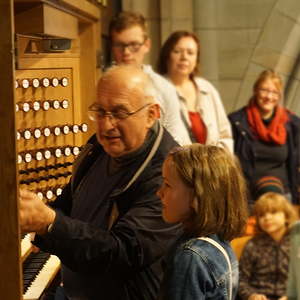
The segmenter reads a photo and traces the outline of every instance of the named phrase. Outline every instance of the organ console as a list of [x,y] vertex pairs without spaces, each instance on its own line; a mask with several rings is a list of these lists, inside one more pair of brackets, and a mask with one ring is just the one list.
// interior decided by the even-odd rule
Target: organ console
[[[71,176],[73,163],[87,139],[91,135],[87,111],[90,104],[86,99],[93,99],[96,92],[96,82],[101,72],[97,64],[101,37],[99,22],[102,5],[100,0],[46,0],[3,0],[1,4],[0,18],[9,22],[0,22],[0,83],[0,128],[8,129],[0,131],[1,174],[0,187],[1,202],[0,211],[1,222],[0,269],[3,274],[0,286],[0,298],[12,300],[38,300],[59,272],[60,264],[59,258],[48,253],[36,252],[31,242],[32,234],[27,233],[21,239],[18,227],[18,191],[20,187],[33,191],[45,202],[54,201],[61,193]],[[71,48],[58,51],[43,49],[42,39],[58,38],[71,40]]]

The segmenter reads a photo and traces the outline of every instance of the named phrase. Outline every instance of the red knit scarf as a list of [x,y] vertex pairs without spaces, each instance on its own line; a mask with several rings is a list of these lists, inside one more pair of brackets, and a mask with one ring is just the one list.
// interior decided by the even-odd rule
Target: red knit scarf
[[263,122],[258,108],[254,101],[252,99],[246,109],[247,113],[248,121],[252,130],[256,135],[260,139],[266,142],[272,142],[276,144],[282,145],[286,143],[287,131],[286,133],[285,125],[289,118],[288,114],[285,108],[281,106],[277,106],[274,117],[271,122],[267,127]]

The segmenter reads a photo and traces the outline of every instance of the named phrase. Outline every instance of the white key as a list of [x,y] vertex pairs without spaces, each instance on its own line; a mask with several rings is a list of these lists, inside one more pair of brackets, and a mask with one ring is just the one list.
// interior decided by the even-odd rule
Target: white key
[[49,286],[52,280],[53,280],[60,268],[60,261],[58,257],[52,254],[39,273],[31,284],[26,292],[23,296],[23,300],[38,300],[42,294],[45,289]]

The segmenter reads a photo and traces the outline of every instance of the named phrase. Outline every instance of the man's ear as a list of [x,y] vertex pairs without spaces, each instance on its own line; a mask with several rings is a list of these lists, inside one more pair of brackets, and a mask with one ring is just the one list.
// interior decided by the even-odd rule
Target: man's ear
[[148,109],[148,122],[149,128],[151,128],[156,120],[160,118],[160,108],[159,104],[155,103],[153,105],[152,103]]

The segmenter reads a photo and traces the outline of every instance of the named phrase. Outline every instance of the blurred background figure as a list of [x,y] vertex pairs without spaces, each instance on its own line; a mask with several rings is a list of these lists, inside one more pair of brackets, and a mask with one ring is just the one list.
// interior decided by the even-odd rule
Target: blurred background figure
[[162,47],[159,58],[157,68],[159,73],[163,75],[173,83],[179,96],[181,107],[181,115],[185,125],[189,132],[192,141],[208,145],[226,146],[232,152],[233,144],[230,124],[228,120],[219,94],[209,81],[197,76],[197,65],[199,61],[200,45],[199,41],[196,35],[190,32],[184,31],[176,31],[170,35]]
[[145,65],[144,62],[145,57],[149,52],[151,48],[151,41],[147,32],[147,24],[143,15],[139,13],[130,11],[121,12],[111,20],[109,27],[109,34],[111,45],[112,53],[116,64],[134,65],[143,69],[143,70],[151,79],[156,92],[155,99],[160,104],[160,120],[162,124],[171,134],[180,145],[189,144],[191,143],[188,133],[184,125],[180,115],[180,109],[179,100],[175,88],[165,78],[154,72],[150,65]]
[[299,222],[295,223],[291,231],[291,235],[290,240],[291,238],[290,254],[289,275],[288,274],[287,296],[289,300],[299,300],[300,298],[300,222],[298,221]]
[[281,300],[285,299],[286,291],[286,285],[288,273],[289,255],[290,242],[289,229],[296,219],[296,214],[294,208],[290,203],[283,195],[272,192],[268,192],[264,194],[255,202],[253,211],[256,219],[256,233],[254,237],[248,241],[243,250],[239,264],[240,275],[239,294],[240,299],[245,300]]
[[250,193],[249,201],[250,207],[257,198],[261,194],[270,189],[264,189],[265,186],[273,186],[273,191],[282,192],[291,200],[293,204],[299,204],[299,195],[298,188],[300,179],[298,170],[299,166],[299,153],[300,155],[299,142],[300,119],[282,106],[283,88],[282,80],[277,73],[271,70],[266,70],[260,74],[253,87],[253,95],[250,99],[248,105],[233,113],[228,116],[232,126],[234,141],[234,151],[239,158],[247,181]]

